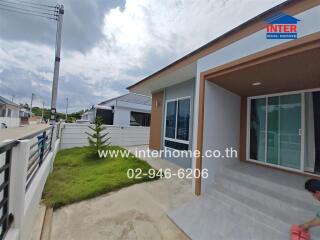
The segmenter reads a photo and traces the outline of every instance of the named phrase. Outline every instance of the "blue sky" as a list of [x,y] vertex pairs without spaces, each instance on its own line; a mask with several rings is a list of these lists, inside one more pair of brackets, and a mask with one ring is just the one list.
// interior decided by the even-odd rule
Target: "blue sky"
[[[58,100],[58,111],[64,111],[65,105],[65,97],[69,98],[70,111],[82,110],[100,101],[126,93],[126,87],[165,66],[247,20],[285,0],[146,0],[64,0],[59,2],[65,5],[65,17],[63,27],[63,36],[61,65]],[[32,91],[36,96],[35,105],[41,106],[43,100],[48,108],[50,105],[53,70],[55,31],[56,27],[53,21],[1,11],[0,16],[0,95],[7,97],[18,103],[29,103]],[[51,0],[33,0],[33,2],[46,2],[51,5],[58,3]]]

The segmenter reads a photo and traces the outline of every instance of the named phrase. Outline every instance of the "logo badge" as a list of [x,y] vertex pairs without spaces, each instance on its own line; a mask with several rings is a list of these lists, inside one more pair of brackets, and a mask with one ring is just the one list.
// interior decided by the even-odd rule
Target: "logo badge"
[[297,39],[298,37],[298,23],[300,20],[284,13],[279,13],[265,20],[268,24],[266,28],[266,38],[269,39]]

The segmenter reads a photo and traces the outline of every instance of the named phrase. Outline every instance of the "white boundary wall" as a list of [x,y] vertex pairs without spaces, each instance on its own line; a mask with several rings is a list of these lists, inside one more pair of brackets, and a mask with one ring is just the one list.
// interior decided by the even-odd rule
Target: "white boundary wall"
[[[116,145],[125,147],[126,146],[145,145],[149,144],[149,135],[150,129],[149,127],[131,126],[126,126],[104,125],[108,129],[104,130],[109,133],[108,137],[111,137],[110,141],[112,145]],[[88,136],[86,132],[92,133],[87,124],[65,123],[61,127],[60,135],[61,139],[60,148],[63,149],[75,147],[88,146]]]
[[[13,213],[14,220],[8,232],[5,236],[4,240],[26,240],[30,239],[32,233],[34,221],[37,214],[39,205],[46,180],[53,166],[53,162],[56,154],[59,149],[60,140],[56,138],[56,129],[55,127],[52,137],[52,148],[44,160],[32,181],[28,189],[26,191],[27,171],[29,161],[30,147],[34,139],[20,140],[17,146],[13,147],[12,150],[10,174],[9,207],[9,213]],[[0,160],[4,161],[4,154],[0,154]]]
[[[35,139],[20,140],[16,146],[12,148],[10,179],[9,202],[9,213],[13,213],[14,220],[9,230],[4,239],[7,240],[25,240],[30,239],[39,204],[41,200],[42,194],[47,177],[52,169],[55,156],[61,145],[61,149],[79,146],[84,146],[88,144],[87,135],[85,132],[90,132],[87,124],[62,124],[56,126],[52,134],[52,149],[46,157],[26,191],[27,171],[30,152],[30,147]],[[106,126],[113,145],[125,146],[144,145],[148,144],[149,140],[149,127],[138,127]],[[5,155],[0,153],[0,161],[3,165]],[[58,140],[56,132],[60,126]]]
[[4,123],[9,127],[19,127],[20,123],[20,118],[16,117],[0,117],[0,123]]

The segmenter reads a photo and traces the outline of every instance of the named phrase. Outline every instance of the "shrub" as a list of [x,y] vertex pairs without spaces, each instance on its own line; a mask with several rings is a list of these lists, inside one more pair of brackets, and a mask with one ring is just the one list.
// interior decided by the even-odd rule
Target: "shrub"
[[95,123],[94,127],[92,126],[88,126],[93,132],[93,134],[91,134],[87,132],[85,133],[88,135],[88,139],[89,145],[94,153],[97,155],[99,150],[106,149],[111,143],[110,141],[109,143],[110,137],[106,137],[109,133],[108,132],[104,133],[102,132],[107,128],[102,126],[103,122],[101,118],[102,117],[97,117],[95,121]]

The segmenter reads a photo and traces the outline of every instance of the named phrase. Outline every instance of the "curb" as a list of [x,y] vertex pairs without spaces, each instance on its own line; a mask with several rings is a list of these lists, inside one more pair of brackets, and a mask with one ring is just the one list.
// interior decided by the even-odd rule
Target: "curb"
[[53,208],[49,208],[47,207],[46,209],[44,218],[41,232],[40,239],[41,240],[50,240],[51,236],[52,223],[53,217]]

